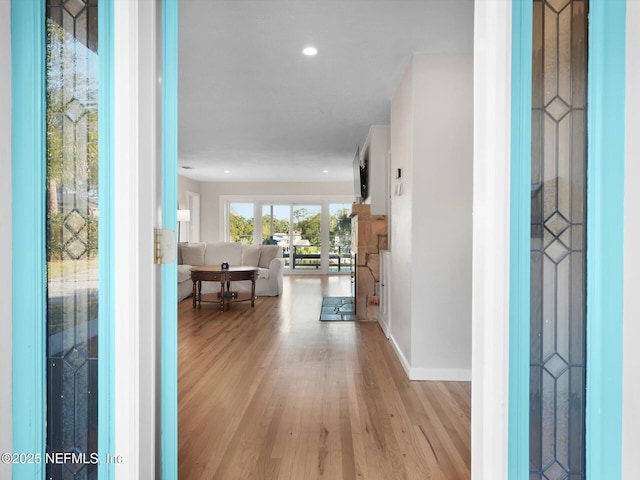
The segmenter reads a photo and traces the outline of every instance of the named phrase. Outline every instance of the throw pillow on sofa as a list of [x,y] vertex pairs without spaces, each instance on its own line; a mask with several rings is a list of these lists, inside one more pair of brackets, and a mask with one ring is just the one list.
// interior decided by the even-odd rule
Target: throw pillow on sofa
[[243,245],[242,250],[242,265],[246,266],[250,266],[257,267],[258,265],[261,254],[261,245]]
[[181,246],[182,254],[182,260],[183,264],[187,265],[198,266],[204,265],[205,247],[205,243],[191,243],[189,244],[184,244]]
[[242,259],[242,249],[243,245],[239,243],[223,242],[206,243],[205,260],[205,265],[220,266],[222,262],[227,262],[231,266],[236,266],[241,265]]
[[278,256],[279,250],[281,247],[277,245],[262,245],[260,248],[261,254],[260,252],[260,257],[258,265],[261,268],[269,268],[271,261]]

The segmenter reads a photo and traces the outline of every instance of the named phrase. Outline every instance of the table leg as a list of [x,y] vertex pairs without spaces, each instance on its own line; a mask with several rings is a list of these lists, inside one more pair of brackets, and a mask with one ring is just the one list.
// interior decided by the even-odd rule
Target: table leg
[[225,306],[225,295],[224,297],[225,291],[225,284],[224,280],[221,281],[220,296],[220,308],[221,312],[224,312]]
[[251,307],[254,308],[255,304],[255,297],[256,299],[255,292],[255,274],[251,280]]
[[192,306],[194,310],[196,307],[196,299],[197,291],[196,282],[194,279],[192,289]]

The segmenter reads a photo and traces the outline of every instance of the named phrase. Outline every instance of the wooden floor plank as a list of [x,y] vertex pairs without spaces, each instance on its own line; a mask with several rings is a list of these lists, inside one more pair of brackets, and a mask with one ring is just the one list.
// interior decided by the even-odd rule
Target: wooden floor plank
[[220,312],[213,304],[193,310],[189,298],[179,304],[179,479],[190,479],[371,480],[405,479],[464,480],[470,478],[470,384],[466,382],[417,382],[408,380],[392,348],[377,324],[362,322],[319,322],[322,296],[349,296],[348,276],[305,276],[285,276],[285,293],[280,297],[259,298],[254,309],[243,303],[233,304],[228,311]]

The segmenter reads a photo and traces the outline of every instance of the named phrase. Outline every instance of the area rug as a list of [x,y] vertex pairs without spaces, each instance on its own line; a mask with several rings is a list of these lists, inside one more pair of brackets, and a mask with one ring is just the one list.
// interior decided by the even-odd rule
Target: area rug
[[320,317],[320,321],[356,321],[355,306],[353,297],[324,297],[323,299]]

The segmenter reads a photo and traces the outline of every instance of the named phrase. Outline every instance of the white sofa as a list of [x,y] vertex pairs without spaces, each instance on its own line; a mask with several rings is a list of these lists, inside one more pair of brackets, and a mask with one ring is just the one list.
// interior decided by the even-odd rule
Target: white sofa
[[[258,277],[256,281],[256,296],[280,296],[283,288],[283,275],[284,263],[282,247],[277,245],[247,245],[239,243],[223,242],[216,243],[178,243],[178,301],[181,301],[191,295],[193,283],[191,279],[190,270],[191,266],[209,265],[220,266],[224,261],[233,266],[255,266],[259,268]],[[221,287],[213,282],[202,282],[202,293],[213,293]],[[250,291],[251,285],[249,281],[233,282],[233,289],[240,291]]]

